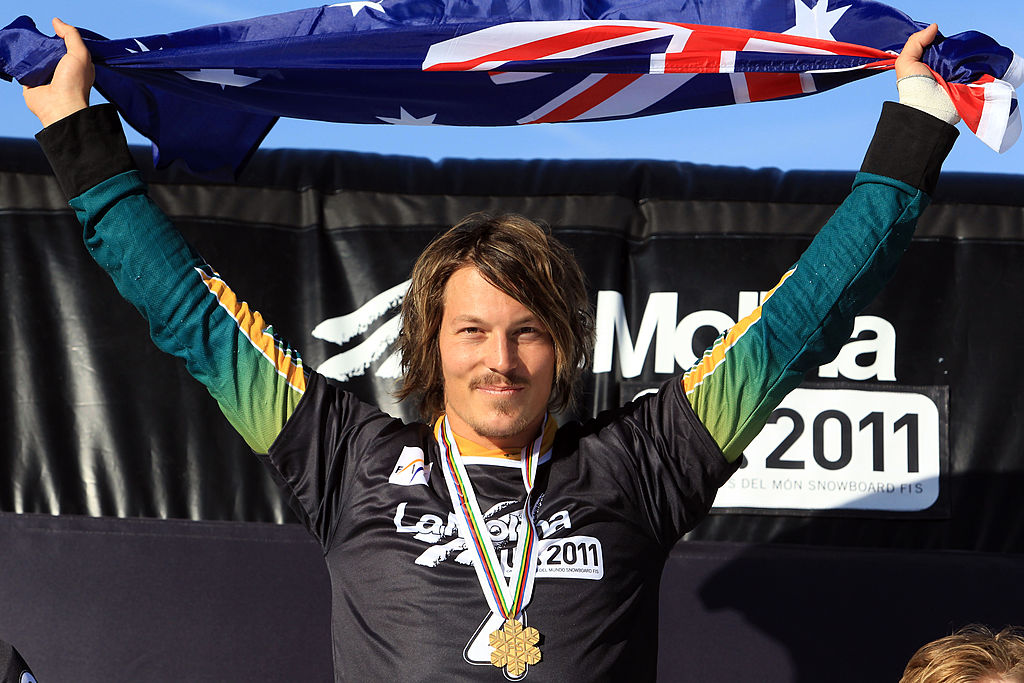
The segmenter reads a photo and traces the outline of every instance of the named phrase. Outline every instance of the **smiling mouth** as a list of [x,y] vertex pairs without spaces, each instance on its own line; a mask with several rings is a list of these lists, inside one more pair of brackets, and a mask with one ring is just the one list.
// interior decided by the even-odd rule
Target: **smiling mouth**
[[476,390],[497,395],[510,395],[527,388],[528,382],[518,376],[504,376],[496,373],[492,373],[481,377],[471,383],[470,388]]

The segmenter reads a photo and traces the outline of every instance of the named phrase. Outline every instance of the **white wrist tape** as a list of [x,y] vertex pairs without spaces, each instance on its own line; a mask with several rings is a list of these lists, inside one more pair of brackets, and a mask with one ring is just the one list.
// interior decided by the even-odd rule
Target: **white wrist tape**
[[952,125],[956,125],[961,119],[946,91],[930,76],[922,74],[903,77],[897,81],[900,103],[913,107],[928,113]]

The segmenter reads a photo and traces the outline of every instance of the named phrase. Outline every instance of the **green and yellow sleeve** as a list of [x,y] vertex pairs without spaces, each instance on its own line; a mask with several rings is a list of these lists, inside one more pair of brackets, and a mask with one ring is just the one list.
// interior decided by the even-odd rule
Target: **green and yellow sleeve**
[[299,354],[280,339],[257,311],[252,310],[195,252],[151,199],[129,152],[115,107],[106,104],[84,109],[43,129],[37,136],[62,189],[83,226],[85,243],[93,258],[107,271],[121,294],[137,308],[149,323],[150,334],[160,349],[183,359],[189,372],[207,387],[228,419],[255,452],[266,453],[304,393],[306,377]]
[[872,144],[848,197],[821,230],[795,265],[785,273],[760,306],[724,333],[682,377],[683,388],[696,413],[731,462],[737,459],[760,431],[783,398],[802,381],[808,371],[833,359],[851,332],[854,318],[877,294],[892,275],[913,234],[918,217],[926,207],[941,164],[956,137],[956,129],[924,113],[887,102]]
[[96,261],[107,271],[121,293],[148,320],[151,337],[160,349],[183,359],[190,374],[205,385],[235,429],[255,452],[266,453],[305,391],[305,375],[300,355],[276,336],[261,315],[249,307],[190,246],[146,194],[146,188],[137,171],[130,171],[111,177],[70,200],[85,230],[85,244]]

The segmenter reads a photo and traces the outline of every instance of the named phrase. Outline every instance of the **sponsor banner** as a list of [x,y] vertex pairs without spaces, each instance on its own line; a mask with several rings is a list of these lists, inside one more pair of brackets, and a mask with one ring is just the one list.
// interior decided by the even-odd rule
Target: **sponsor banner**
[[[585,372],[577,416],[589,418],[683,372],[722,331],[757,306],[849,190],[852,174],[711,168],[661,162],[432,162],[373,156],[283,153],[259,154],[239,185],[208,184],[178,175],[150,176],[152,194],[198,251],[303,357],[304,364],[344,383],[345,389],[399,417],[416,419],[415,408],[393,399],[400,371],[394,343],[412,261],[438,233],[472,211],[512,211],[547,221],[578,258],[590,288],[598,326],[594,362]],[[720,495],[715,511],[687,539],[1022,552],[1024,527],[1015,523],[1023,477],[1024,427],[1012,416],[1024,413],[1024,397],[1014,380],[1024,375],[1024,356],[1016,347],[1024,298],[1024,242],[1019,233],[1024,177],[946,175],[892,281],[860,316],[835,360],[814,370],[747,451],[747,462]],[[10,397],[0,403],[0,427],[7,438],[0,464],[0,512],[291,522],[288,500],[181,362],[156,350],[147,340],[147,324],[117,293],[81,246],[81,230],[34,146],[4,144],[0,158],[0,274],[6,296],[0,298],[0,377]],[[396,523],[423,542],[422,564],[454,560],[460,550],[446,520],[403,509]],[[406,487],[411,500],[432,475],[421,453],[391,454],[390,486]]]

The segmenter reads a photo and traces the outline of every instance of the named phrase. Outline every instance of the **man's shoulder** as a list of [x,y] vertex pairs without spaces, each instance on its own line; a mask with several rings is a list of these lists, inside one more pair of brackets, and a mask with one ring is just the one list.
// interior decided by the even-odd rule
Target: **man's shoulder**
[[433,438],[430,426],[420,421],[406,421],[387,412],[375,404],[363,399],[351,391],[347,383],[311,371],[307,374],[305,392],[274,445],[276,450],[289,443],[303,443],[311,439],[330,438],[331,433],[340,438],[354,438],[361,442],[378,441],[429,443]]
[[620,440],[629,432],[636,430],[645,430],[656,420],[690,422],[697,419],[683,393],[680,376],[673,376],[657,386],[634,396],[620,405],[602,410],[592,417],[570,419],[560,424],[556,437],[556,444],[564,448],[590,440],[613,442]]

